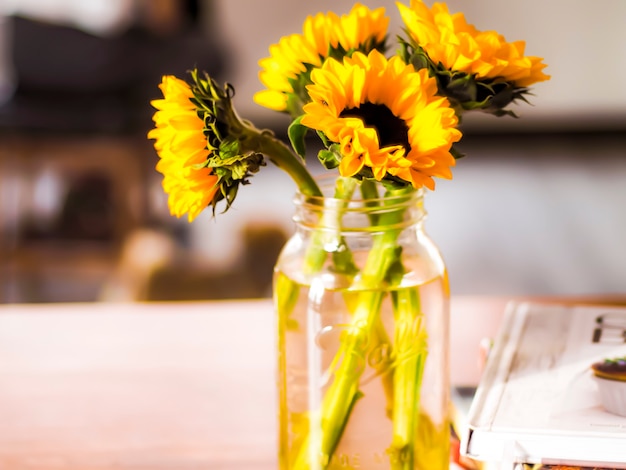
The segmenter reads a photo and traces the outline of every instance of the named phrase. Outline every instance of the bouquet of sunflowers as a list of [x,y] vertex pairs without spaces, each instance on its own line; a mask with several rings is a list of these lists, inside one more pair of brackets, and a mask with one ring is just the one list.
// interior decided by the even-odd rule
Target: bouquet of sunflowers
[[[509,42],[495,31],[478,31],[459,13],[451,14],[443,2],[427,7],[421,0],[411,0],[410,5],[396,4],[405,27],[393,48],[387,32],[389,20],[383,8],[372,10],[358,3],[346,14],[322,13],[306,18],[301,33],[284,37],[269,47],[270,56],[260,61],[260,80],[266,88],[255,95],[256,103],[291,117],[288,146],[270,131],[259,129],[236,113],[232,101],[234,90],[193,69],[188,81],[165,75],[160,86],[164,98],[153,101],[155,128],[149,133],[160,159],[157,165],[172,214],[193,220],[204,208],[234,205],[238,191],[269,161],[285,171],[297,185],[299,206],[319,208],[306,216],[307,242],[298,261],[301,278],[290,275],[288,270],[276,269],[274,295],[279,327],[280,464],[282,469],[378,468],[411,469],[448,469],[448,436],[446,426],[435,426],[419,401],[428,369],[428,352],[434,348],[427,313],[429,303],[418,287],[406,285],[413,269],[403,242],[406,218],[426,188],[434,191],[434,178],[452,178],[451,169],[460,155],[453,146],[461,139],[459,124],[465,112],[479,112],[515,116],[509,105],[526,99],[531,84],[548,79],[541,58],[524,55],[524,42]],[[309,378],[305,393],[306,411],[291,411],[297,371],[289,369],[288,345],[299,332],[308,335],[306,315],[314,298],[319,300],[325,291],[333,291],[333,308],[340,310],[342,327],[319,387]],[[357,439],[347,433],[363,399],[367,367],[373,368],[385,392],[384,419],[390,422],[388,438],[381,454],[370,461],[363,458],[369,444],[348,451]],[[344,216],[352,210],[355,194],[359,194],[359,207],[364,207],[372,242],[364,254],[346,238]],[[320,138],[321,148],[317,157],[330,174],[323,185],[308,171],[306,143],[311,136]],[[325,287],[323,277],[341,276],[341,286]],[[447,275],[441,269],[438,275],[442,295],[447,295]],[[319,347],[320,335],[304,349]],[[391,312],[391,321],[382,317],[386,305]],[[317,356],[305,350],[309,366]],[[441,300],[438,308],[445,310],[447,303]],[[440,330],[446,335],[446,320]]]

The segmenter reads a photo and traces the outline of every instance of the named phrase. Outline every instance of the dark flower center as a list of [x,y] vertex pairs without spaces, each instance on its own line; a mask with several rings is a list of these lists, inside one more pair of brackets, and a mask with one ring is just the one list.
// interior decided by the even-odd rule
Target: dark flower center
[[380,148],[395,145],[402,145],[408,154],[410,147],[408,136],[408,127],[404,121],[393,114],[386,105],[367,103],[363,103],[359,107],[344,109],[340,114],[341,118],[352,117],[360,118],[364,122],[365,126],[375,128],[378,133]]

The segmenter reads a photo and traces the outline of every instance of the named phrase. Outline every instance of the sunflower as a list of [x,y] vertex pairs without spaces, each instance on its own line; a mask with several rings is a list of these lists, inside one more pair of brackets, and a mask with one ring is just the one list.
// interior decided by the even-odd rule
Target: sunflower
[[163,94],[163,99],[152,100],[151,104],[157,109],[153,118],[156,127],[148,133],[148,138],[155,139],[154,146],[160,159],[155,168],[164,175],[163,182],[164,191],[169,195],[168,203],[171,214],[180,217],[186,213],[190,222],[194,220],[201,211],[209,205],[218,190],[218,178],[211,169],[204,166],[210,152],[207,148],[207,140],[203,133],[205,123],[198,116],[196,105],[192,101],[194,96],[190,87],[186,82],[173,76],[164,76],[159,87]]
[[304,106],[302,125],[322,132],[339,154],[339,171],[342,176],[372,177],[379,181],[384,179],[405,185],[409,183],[416,188],[424,186],[434,190],[434,177],[452,178],[450,167],[455,166],[455,159],[451,152],[452,144],[460,139],[462,133],[457,129],[458,119],[446,98],[437,96],[437,82],[424,70],[415,71],[413,65],[407,65],[398,55],[388,59],[374,49],[367,55],[357,52],[340,62],[334,59],[327,60],[321,68],[313,70],[311,77],[313,84],[307,87],[312,101]]
[[503,36],[494,31],[480,31],[466,21],[462,13],[450,14],[445,3],[435,3],[430,10],[421,0],[411,0],[410,7],[397,3],[402,18],[412,39],[421,46],[435,64],[441,63],[447,69],[463,72],[481,79],[502,79],[519,87],[526,87],[534,83],[550,79],[542,71],[545,66],[542,62],[542,58],[524,55],[525,41],[507,42]]
[[160,158],[156,169],[164,175],[163,188],[169,195],[169,205],[171,213],[179,217],[186,213],[191,223],[206,206],[212,206],[214,215],[218,202],[225,201],[227,211],[236,198],[240,186],[249,184],[250,178],[264,166],[266,157],[291,176],[303,194],[314,195],[321,194],[317,185],[301,159],[270,131],[258,129],[250,122],[240,118],[233,107],[232,98],[235,92],[229,84],[221,86],[206,73],[202,78],[197,70],[190,71],[192,84],[172,76],[164,76],[160,87],[165,98],[152,101],[152,105],[157,109],[154,115],[155,128],[148,133],[148,138],[155,139],[155,148]]
[[269,47],[270,56],[259,61],[261,69],[259,76],[260,82],[268,88],[256,93],[253,98],[256,103],[273,110],[290,113],[293,117],[300,115],[302,105],[309,101],[305,87],[310,83],[309,76],[312,69],[319,67],[329,57],[341,58],[358,50],[367,53],[374,49],[384,50],[389,19],[385,14],[385,8],[371,9],[357,2],[348,14],[340,17],[332,12],[306,17],[301,34],[294,34],[281,38],[278,43]]
[[543,73],[545,66],[542,58],[524,55],[525,45],[524,41],[507,42],[503,36],[494,31],[480,31],[466,21],[462,13],[450,14],[445,3],[435,3],[430,10],[421,0],[411,0],[410,7],[397,3],[409,37],[409,41],[400,40],[404,60],[419,68],[428,68],[431,74],[437,78],[440,92],[448,98],[459,114],[469,110],[479,110],[497,115],[516,115],[505,107],[517,100],[525,101],[529,91],[527,87],[537,82],[547,80],[551,77]]

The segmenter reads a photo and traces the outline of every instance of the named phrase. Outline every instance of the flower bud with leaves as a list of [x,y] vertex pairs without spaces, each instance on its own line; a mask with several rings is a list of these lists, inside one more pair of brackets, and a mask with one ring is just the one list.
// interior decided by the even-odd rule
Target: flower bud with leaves
[[263,154],[259,152],[258,135],[259,131],[250,123],[242,120],[238,117],[232,105],[233,88],[228,84],[221,88],[208,74],[202,79],[195,70],[190,73],[193,81],[191,88],[193,95],[192,101],[196,106],[198,116],[204,123],[203,132],[205,136],[209,152],[206,162],[206,167],[211,169],[213,174],[217,176],[219,190],[211,202],[214,211],[217,203],[221,200],[226,201],[226,211],[235,199],[240,185],[249,183],[249,178],[259,171],[260,167],[265,164]]
[[214,214],[219,201],[225,201],[227,211],[236,198],[240,185],[248,184],[250,178],[264,165],[266,156],[277,166],[288,172],[303,193],[316,195],[320,192],[315,182],[304,166],[302,160],[268,130],[259,130],[251,123],[239,117],[232,105],[233,89],[227,84],[221,87],[209,76],[200,77],[196,69],[191,74],[192,84],[172,76],[164,76],[160,88],[165,98],[151,102],[157,111],[154,115],[155,128],[149,132],[148,137],[156,140],[155,148],[160,158],[157,168],[164,176],[163,185],[165,192],[169,194],[170,213],[179,217],[187,213],[190,222],[207,206],[212,206]]

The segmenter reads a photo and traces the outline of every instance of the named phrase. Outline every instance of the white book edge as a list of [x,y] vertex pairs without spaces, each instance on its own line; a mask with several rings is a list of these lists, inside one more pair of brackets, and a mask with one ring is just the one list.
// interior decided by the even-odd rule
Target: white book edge
[[[510,463],[512,469],[514,463],[574,464],[579,465],[586,463],[614,468],[626,468],[626,418],[615,417],[603,427],[583,431],[574,428],[571,432],[563,428],[552,429],[548,426],[516,426],[509,421],[507,426],[501,416],[506,414],[506,406],[502,404],[505,393],[515,386],[508,383],[508,379],[515,362],[515,356],[527,330],[527,321],[530,314],[549,315],[553,313],[575,317],[574,313],[590,316],[601,310],[619,311],[626,315],[626,307],[582,306],[573,307],[561,305],[511,302],[507,307],[502,324],[494,341],[494,346],[488,357],[484,373],[469,411],[467,419],[467,427],[461,432],[461,452],[464,456],[481,461]],[[562,346],[566,351],[566,337]]]

